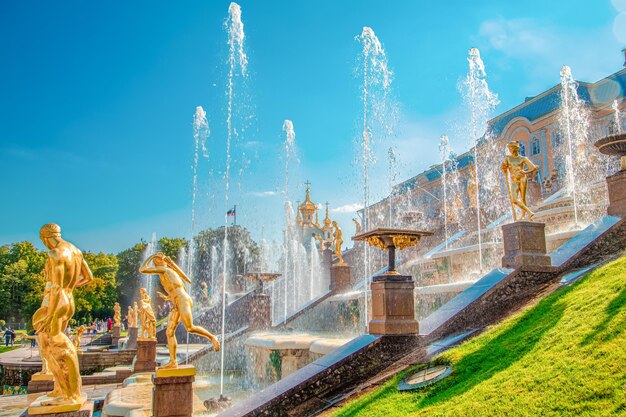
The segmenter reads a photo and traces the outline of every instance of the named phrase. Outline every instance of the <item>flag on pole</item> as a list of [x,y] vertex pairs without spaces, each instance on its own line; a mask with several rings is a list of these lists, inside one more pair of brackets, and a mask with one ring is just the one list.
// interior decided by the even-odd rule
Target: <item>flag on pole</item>
[[234,217],[234,223],[232,224],[236,225],[236,205],[233,205],[235,206],[231,209],[227,211],[227,217]]

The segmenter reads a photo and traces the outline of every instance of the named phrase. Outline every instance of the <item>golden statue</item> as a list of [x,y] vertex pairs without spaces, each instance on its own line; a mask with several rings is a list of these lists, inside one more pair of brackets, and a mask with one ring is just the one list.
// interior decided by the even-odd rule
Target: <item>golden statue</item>
[[77,328],[74,329],[71,339],[77,351],[79,351],[80,343],[82,335],[87,329],[85,325],[82,325]]
[[478,188],[477,182],[476,171],[473,166],[470,166],[470,177],[467,183],[467,193],[469,200],[469,208],[477,208],[477,186]]
[[355,224],[356,228],[356,232],[355,235],[361,234],[362,227],[361,226],[360,222],[355,218],[352,219]]
[[204,303],[208,303],[209,299],[208,286],[206,282],[201,282],[200,284],[201,290],[202,300]]
[[513,214],[514,221],[518,221],[516,206],[521,209],[522,214],[519,220],[527,219],[532,220],[534,213],[527,207],[526,196],[528,177],[536,172],[538,168],[534,163],[524,156],[519,155],[520,145],[518,141],[512,141],[506,146],[511,154],[506,156],[504,161],[501,165],[501,170],[505,176]]
[[121,308],[119,303],[117,301],[114,306],[114,326],[120,327],[121,323]]
[[135,301],[133,304],[133,319],[134,327],[138,327],[138,316],[140,311],[139,310],[138,303]]
[[140,288],[141,299],[140,300],[140,311],[141,329],[141,333],[137,340],[156,340],[156,320],[154,312],[151,306],[151,299],[147,292],[145,288]]
[[333,221],[332,224],[334,228],[333,239],[334,237],[334,254],[338,257],[338,261],[336,265],[343,266],[347,264],[343,260],[342,251],[341,247],[343,243],[342,232],[341,228],[338,225],[336,221]]
[[167,328],[166,332],[170,357],[169,363],[160,368],[163,369],[178,367],[176,353],[177,344],[175,331],[181,321],[188,333],[195,334],[206,338],[210,340],[216,352],[220,350],[220,344],[217,338],[212,334],[202,327],[193,324],[192,309],[193,303],[185,288],[185,283],[191,284],[191,280],[187,276],[169,257],[160,252],[147,259],[139,271],[145,274],[158,274],[160,279],[161,284],[167,293],[167,296],[159,292],[158,295],[166,301],[171,301],[173,306],[168,316]]
[[133,306],[129,305],[128,308],[127,317],[126,315],[127,323],[127,327],[130,328],[132,327],[135,328],[137,327],[137,312],[134,310]]
[[82,384],[79,369],[76,347],[64,332],[74,313],[73,289],[87,284],[93,280],[93,276],[79,249],[61,238],[61,228],[55,224],[45,224],[40,231],[40,237],[43,243],[49,250],[44,270],[46,282],[42,304],[33,316],[32,322],[35,330],[38,334],[41,347],[42,359],[54,376],[55,389],[36,405],[30,405],[29,414],[41,414],[45,413],[78,410],[86,400],[86,396],[81,394]]

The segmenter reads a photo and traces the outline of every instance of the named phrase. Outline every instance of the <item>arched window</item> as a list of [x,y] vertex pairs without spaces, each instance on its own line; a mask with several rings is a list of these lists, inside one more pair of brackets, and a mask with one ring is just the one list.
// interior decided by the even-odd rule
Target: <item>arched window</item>
[[539,138],[535,138],[532,142],[532,155],[536,155],[540,153],[541,151],[541,147]]

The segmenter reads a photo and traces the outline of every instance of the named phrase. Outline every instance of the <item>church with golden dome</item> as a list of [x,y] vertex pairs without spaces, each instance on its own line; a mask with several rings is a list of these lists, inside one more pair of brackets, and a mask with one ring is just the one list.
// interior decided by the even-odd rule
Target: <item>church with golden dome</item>
[[320,249],[332,248],[333,244],[333,230],[332,221],[329,216],[329,204],[326,202],[325,217],[322,224],[319,223],[318,210],[318,205],[311,200],[310,191],[310,187],[311,183],[307,180],[306,185],[306,193],[304,202],[298,205],[298,210],[296,220],[302,235],[302,240],[306,242],[308,237],[313,237],[316,242],[316,246]]

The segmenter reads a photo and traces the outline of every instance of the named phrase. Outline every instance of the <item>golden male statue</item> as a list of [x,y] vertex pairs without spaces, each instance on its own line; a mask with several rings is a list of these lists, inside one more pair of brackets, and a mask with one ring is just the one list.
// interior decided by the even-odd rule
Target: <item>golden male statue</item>
[[522,212],[521,220],[525,219],[532,220],[534,213],[527,207],[526,196],[528,177],[536,172],[538,168],[534,163],[524,156],[519,155],[520,145],[518,141],[512,141],[506,146],[511,154],[506,156],[504,161],[501,165],[501,170],[505,176],[506,181],[509,194],[514,221],[518,221],[516,206],[520,208]]
[[334,234],[333,232],[334,242],[334,254],[338,257],[338,261],[337,265],[343,266],[347,264],[343,261],[342,251],[341,247],[343,243],[342,231],[335,220],[332,224],[334,228]]
[[40,231],[40,237],[44,244],[49,250],[44,270],[46,277],[46,287],[41,307],[33,314],[33,326],[39,336],[43,357],[54,377],[55,383],[55,389],[46,396],[52,398],[41,402],[41,406],[75,406],[78,410],[87,397],[81,395],[81,379],[76,348],[64,332],[74,313],[74,301],[72,291],[76,288],[87,284],[93,280],[93,276],[80,250],[70,243],[61,238],[61,228],[55,224],[45,224]]
[[[168,320],[166,332],[170,357],[169,363],[160,368],[174,368],[178,367],[176,355],[177,342],[175,334],[175,331],[181,320],[188,333],[195,334],[209,339],[213,345],[216,352],[220,349],[220,344],[216,337],[205,329],[199,326],[193,325],[192,310],[193,303],[185,288],[185,282],[191,284],[190,280],[186,275],[170,258],[160,252],[148,258],[139,271],[145,274],[158,274],[160,279],[161,284],[167,293],[167,296],[159,292],[158,295],[166,301],[171,301],[173,306],[168,316]],[[152,262],[153,266],[149,266]]]

